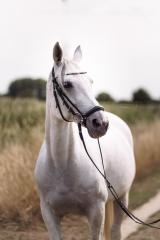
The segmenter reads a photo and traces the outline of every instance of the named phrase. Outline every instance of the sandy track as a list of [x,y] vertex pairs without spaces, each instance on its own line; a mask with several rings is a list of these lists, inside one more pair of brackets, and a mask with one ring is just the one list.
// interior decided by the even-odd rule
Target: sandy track
[[[146,203],[135,210],[133,212],[134,215],[144,221],[148,221],[146,220],[152,215],[160,210],[160,192],[158,192],[157,195],[152,198]],[[135,223],[130,219],[128,217],[123,221],[122,228],[122,233],[123,239],[125,239],[132,233],[138,230],[138,229],[141,225]]]
[[[42,226],[38,227],[38,225],[32,227],[32,226],[27,229],[26,228],[22,229],[20,228],[22,227],[17,224],[11,223],[8,222],[7,224],[0,226],[0,240],[49,240],[47,230]],[[62,239],[65,240],[88,240],[89,238],[89,228],[88,223],[86,218],[77,216],[70,215],[70,216],[64,218],[61,225],[62,233]],[[40,225],[42,225],[41,222]]]

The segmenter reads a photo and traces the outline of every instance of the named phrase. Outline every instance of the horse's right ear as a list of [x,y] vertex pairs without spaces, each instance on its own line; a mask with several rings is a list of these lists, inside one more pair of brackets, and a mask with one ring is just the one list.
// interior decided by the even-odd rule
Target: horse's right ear
[[59,42],[57,42],[54,47],[53,50],[53,56],[54,62],[58,65],[61,63],[63,54],[62,50],[59,44]]

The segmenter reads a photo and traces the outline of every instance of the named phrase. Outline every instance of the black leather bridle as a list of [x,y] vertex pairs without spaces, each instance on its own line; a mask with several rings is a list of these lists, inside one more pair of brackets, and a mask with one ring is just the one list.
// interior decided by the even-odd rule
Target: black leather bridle
[[[53,66],[52,73],[53,93],[55,98],[56,106],[58,109],[63,120],[68,122],[72,122],[71,121],[65,118],[62,111],[59,101],[58,96],[60,97],[64,105],[65,105],[69,112],[71,112],[74,117],[77,117],[78,121],[78,125],[79,135],[82,142],[87,155],[97,170],[104,179],[107,187],[113,196],[116,202],[126,215],[132,219],[135,223],[157,229],[160,229],[160,227],[155,226],[153,225],[159,222],[160,222],[160,219],[154,221],[149,223],[147,223],[143,221],[138,218],[130,211],[129,210],[120,199],[114,188],[107,178],[106,172],[105,170],[103,157],[99,139],[98,140],[98,144],[102,163],[103,171],[103,172],[100,170],[90,155],[87,149],[82,132],[82,125],[86,127],[86,121],[89,116],[98,111],[104,111],[104,108],[101,106],[96,106],[91,109],[87,112],[86,113],[82,113],[78,108],[70,99],[63,90],[60,86],[57,80],[57,78],[55,75],[54,68]],[[76,73],[69,73],[66,75],[73,75],[84,74],[87,72],[80,72]]]
[[[63,103],[66,107],[70,113],[72,113],[73,116],[76,117],[80,124],[86,126],[86,121],[89,116],[98,111],[104,111],[104,107],[100,106],[95,106],[85,113],[82,113],[79,109],[71,100],[62,89],[59,84],[56,77],[55,76],[54,68],[52,69],[52,73],[53,91],[56,103],[56,107],[58,108],[61,115],[64,121],[70,122],[71,121],[65,118],[61,109],[60,104],[58,99],[58,95],[60,97]],[[80,72],[76,73],[68,73],[65,75],[71,75],[86,74],[86,72]]]

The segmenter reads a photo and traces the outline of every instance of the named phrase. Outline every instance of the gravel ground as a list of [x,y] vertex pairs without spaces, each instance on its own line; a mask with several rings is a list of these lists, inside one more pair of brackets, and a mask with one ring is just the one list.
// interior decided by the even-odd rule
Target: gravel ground
[[[6,225],[2,224],[0,227],[0,240],[48,240],[48,235],[46,230],[44,227],[44,225],[40,224],[40,228],[38,225],[33,227],[31,225],[28,229],[24,227],[24,229],[17,224],[13,223],[7,223]],[[62,236],[64,240],[85,240],[89,239],[89,230],[88,223],[86,219],[82,217],[72,216],[69,217],[64,219],[61,226],[62,230]]]

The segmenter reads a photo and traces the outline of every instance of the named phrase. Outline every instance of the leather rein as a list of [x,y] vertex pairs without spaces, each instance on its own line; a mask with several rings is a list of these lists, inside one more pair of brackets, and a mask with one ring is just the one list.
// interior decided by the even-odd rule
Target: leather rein
[[[78,121],[78,129],[80,138],[87,155],[92,163],[100,174],[104,179],[106,184],[106,186],[109,190],[114,198],[116,202],[126,215],[136,223],[142,225],[157,229],[160,229],[160,227],[153,225],[155,224],[159,222],[160,222],[160,218],[152,222],[148,223],[145,222],[136,217],[124,204],[120,199],[114,188],[107,178],[106,172],[105,170],[103,156],[101,148],[99,138],[98,141],[98,145],[102,162],[103,172],[100,170],[90,155],[87,149],[83,135],[82,130],[82,126],[86,126],[86,121],[88,117],[97,111],[104,111],[104,108],[101,106],[96,106],[94,107],[84,114],[78,108],[65,93],[59,84],[57,80],[57,77],[55,76],[54,67],[52,69],[52,74],[53,92],[55,99],[56,104],[56,108],[58,108],[60,114],[63,120],[68,122],[72,122],[65,118],[62,111],[60,104],[59,99],[60,98],[65,106],[68,110]],[[86,72],[78,72],[74,73],[75,72],[66,74],[67,75],[73,75],[86,74]]]

